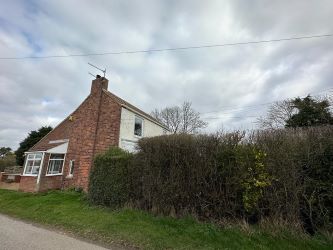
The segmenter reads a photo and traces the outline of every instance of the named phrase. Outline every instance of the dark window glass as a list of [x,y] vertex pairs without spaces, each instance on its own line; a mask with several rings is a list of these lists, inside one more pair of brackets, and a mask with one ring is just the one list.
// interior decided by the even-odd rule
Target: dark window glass
[[143,132],[142,134],[143,130],[143,120],[141,118],[135,117],[134,135],[138,136],[142,136]]

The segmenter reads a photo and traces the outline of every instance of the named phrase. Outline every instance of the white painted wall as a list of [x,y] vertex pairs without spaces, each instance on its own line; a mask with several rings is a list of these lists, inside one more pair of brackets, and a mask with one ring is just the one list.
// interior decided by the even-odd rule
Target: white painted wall
[[[166,133],[165,129],[159,125],[149,120],[142,116],[138,115],[135,113],[123,107],[122,108],[121,115],[120,132],[119,143],[119,147],[130,152],[134,152],[135,150],[136,144],[139,139],[143,137],[150,137],[162,135]],[[143,136],[141,137],[134,135],[134,130],[135,118],[136,116],[141,118],[142,120],[143,118]]]

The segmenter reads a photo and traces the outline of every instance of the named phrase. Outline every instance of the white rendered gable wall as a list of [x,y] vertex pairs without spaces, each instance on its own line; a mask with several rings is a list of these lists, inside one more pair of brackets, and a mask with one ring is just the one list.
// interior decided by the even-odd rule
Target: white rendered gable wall
[[121,115],[120,130],[119,143],[119,147],[130,152],[134,152],[135,150],[136,145],[137,141],[142,138],[135,135],[134,136],[134,132],[135,116],[139,117],[144,120],[143,121],[143,135],[142,137],[149,137],[163,135],[164,133],[164,128],[149,120],[142,116],[138,115],[135,113],[123,107],[122,106]]

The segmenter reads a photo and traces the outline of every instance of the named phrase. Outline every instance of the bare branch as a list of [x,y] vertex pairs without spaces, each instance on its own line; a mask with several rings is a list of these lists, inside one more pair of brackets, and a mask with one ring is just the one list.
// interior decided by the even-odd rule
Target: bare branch
[[180,106],[168,107],[161,110],[156,109],[150,113],[152,116],[160,121],[167,126],[172,133],[189,133],[191,134],[198,133],[200,129],[205,128],[208,124],[200,119],[200,114],[193,109],[190,102],[185,102]]
[[258,118],[257,121],[261,128],[266,129],[272,129],[283,128],[285,125],[287,120],[296,112],[295,108],[290,99],[287,99],[287,100],[275,102],[269,108],[266,116]]

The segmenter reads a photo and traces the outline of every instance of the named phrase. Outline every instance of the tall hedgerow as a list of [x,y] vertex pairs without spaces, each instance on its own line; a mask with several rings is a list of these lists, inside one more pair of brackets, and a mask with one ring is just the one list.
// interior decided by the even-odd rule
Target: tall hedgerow
[[141,139],[138,144],[138,152],[134,155],[115,149],[97,157],[90,178],[89,198],[92,202],[112,206],[122,206],[127,203],[138,208],[160,214],[179,216],[190,214],[205,220],[245,219],[255,223],[262,219],[283,220],[296,225],[302,225],[310,233],[322,228],[332,230],[333,214],[333,126],[304,129],[289,129],[258,131],[247,133],[238,131],[231,133],[220,133],[212,135],[168,135]]

